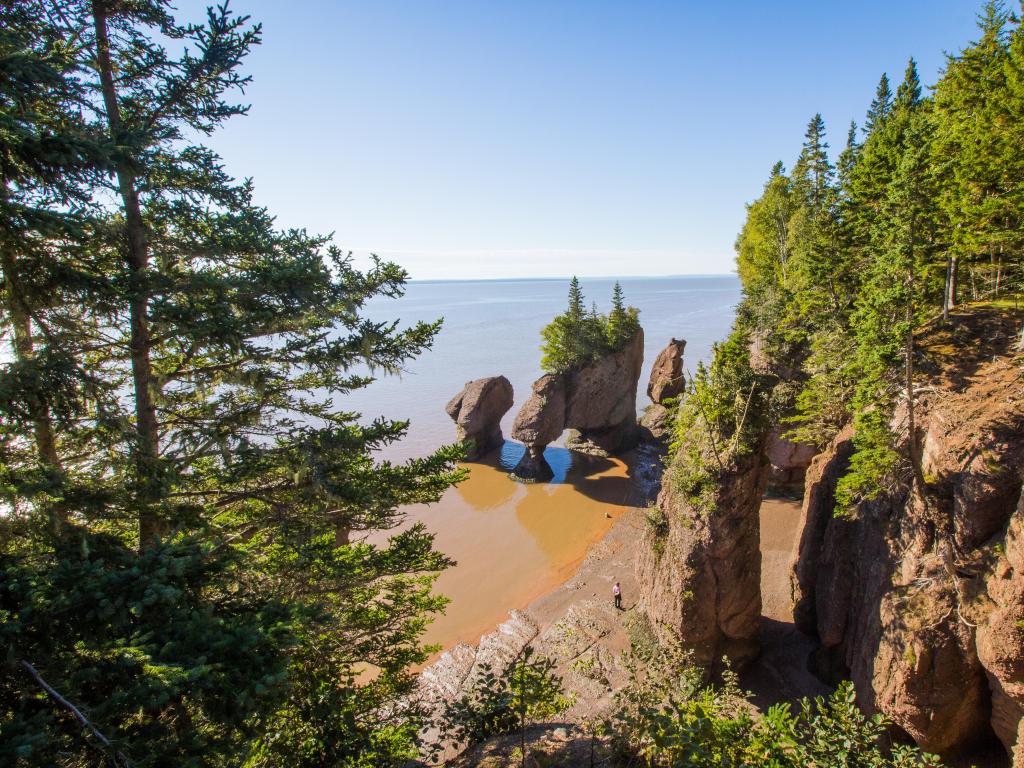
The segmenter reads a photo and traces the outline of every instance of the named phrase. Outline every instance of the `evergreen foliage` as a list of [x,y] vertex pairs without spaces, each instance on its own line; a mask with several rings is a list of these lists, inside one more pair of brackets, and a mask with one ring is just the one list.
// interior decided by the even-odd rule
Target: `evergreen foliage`
[[[924,97],[915,61],[910,59],[895,95],[883,74],[867,113],[862,143],[852,127],[834,170],[829,163],[823,122],[817,114],[809,123],[798,160],[787,177],[780,163],[772,170],[761,197],[749,206],[747,219],[737,241],[737,263],[744,291],[736,328],[757,338],[767,357],[792,372],[785,395],[772,394],[772,408],[789,412],[793,438],[823,447],[843,425],[853,421],[855,450],[849,473],[839,482],[838,499],[846,509],[885,490],[906,487],[923,490],[924,481],[915,447],[914,373],[916,364],[915,332],[926,322],[949,317],[949,309],[964,300],[996,298],[1020,287],[1024,215],[1024,166],[1020,151],[1024,110],[1024,34],[1016,17],[996,0],[987,3],[979,17],[980,37],[958,54],[951,55],[931,97]],[[893,418],[902,403],[907,417],[897,424]],[[964,272],[970,276],[970,293],[961,283]]]
[[527,753],[526,730],[533,723],[556,716],[573,705],[573,699],[565,695],[562,680],[553,670],[555,665],[551,659],[536,654],[532,646],[527,645],[506,669],[497,672],[485,665],[472,691],[449,704],[441,719],[440,726],[457,744],[468,745],[477,744],[494,735],[516,733],[520,736],[521,758],[525,766]]
[[788,704],[774,704],[760,717],[754,717],[747,693],[739,687],[736,675],[726,668],[720,685],[708,685],[704,671],[693,665],[691,655],[674,644],[647,649],[634,646],[626,661],[631,675],[628,683],[615,697],[615,710],[602,729],[611,737],[612,765],[685,766],[696,768],[744,768],[755,766],[778,768],[803,768],[807,766],[845,766],[849,768],[941,768],[939,759],[908,746],[886,747],[889,725],[881,715],[865,717],[856,703],[853,685],[843,681],[829,698],[802,699],[795,713]]
[[0,368],[0,617],[6,654],[0,672],[0,756],[14,765],[394,765],[413,756],[423,713],[408,701],[415,666],[427,659],[421,632],[446,601],[430,592],[435,575],[449,564],[422,526],[404,527],[380,546],[355,539],[353,532],[397,529],[405,504],[434,501],[459,477],[455,447],[401,464],[380,460],[378,450],[402,438],[408,424],[380,418],[368,423],[342,407],[344,395],[402,367],[429,347],[440,325],[370,321],[362,315],[367,300],[402,295],[406,273],[381,260],[361,271],[328,238],[275,228],[271,214],[252,202],[252,183],[234,181],[201,139],[247,108],[231,100],[249,81],[239,68],[260,37],[260,27],[220,6],[199,23],[179,23],[166,0],[57,0],[0,4],[0,122],[3,183],[0,199],[3,363]]
[[552,373],[562,373],[577,369],[606,355],[622,349],[631,341],[639,330],[639,311],[633,307],[626,306],[624,294],[620,284],[616,281],[613,291],[611,313],[606,316],[599,313],[595,303],[589,313],[584,309],[585,299],[577,278],[573,277],[570,283],[567,310],[553,319],[542,331],[542,369]]

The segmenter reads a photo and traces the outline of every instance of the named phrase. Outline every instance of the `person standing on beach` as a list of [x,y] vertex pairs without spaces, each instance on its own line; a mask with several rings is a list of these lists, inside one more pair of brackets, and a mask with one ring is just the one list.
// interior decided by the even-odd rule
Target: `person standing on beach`
[[619,582],[615,582],[612,591],[614,598],[614,607],[620,610],[622,609],[621,602],[622,599],[621,594],[621,588]]

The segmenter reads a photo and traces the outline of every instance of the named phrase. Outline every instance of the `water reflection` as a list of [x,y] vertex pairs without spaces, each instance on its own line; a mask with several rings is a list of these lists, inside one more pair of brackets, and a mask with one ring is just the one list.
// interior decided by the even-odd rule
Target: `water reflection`
[[[580,456],[561,446],[550,445],[545,448],[544,458],[553,471],[553,477],[545,482],[552,484],[561,484],[566,482],[570,471],[573,467],[574,457]],[[520,442],[506,441],[502,447],[500,454],[500,464],[508,473],[512,471],[526,452],[526,446]]]
[[435,546],[458,563],[442,574],[436,584],[436,591],[452,599],[444,615],[438,617],[427,631],[425,639],[447,648],[459,641],[473,642],[503,620],[510,609],[525,607],[534,598],[569,578],[590,547],[603,535],[631,498],[628,461],[575,454],[560,446],[549,447],[545,455],[557,474],[552,482],[527,484],[515,481],[508,475],[524,451],[522,444],[509,442],[479,462],[467,465],[469,477],[446,494],[440,504],[409,507],[410,521],[420,520],[436,535]]

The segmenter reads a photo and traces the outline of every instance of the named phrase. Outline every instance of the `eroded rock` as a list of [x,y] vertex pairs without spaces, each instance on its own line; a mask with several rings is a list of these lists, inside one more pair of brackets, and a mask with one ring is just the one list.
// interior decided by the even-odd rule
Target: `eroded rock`
[[694,650],[696,662],[714,668],[725,656],[737,670],[748,664],[758,655],[761,608],[759,511],[769,468],[759,451],[724,471],[716,484],[712,502],[700,510],[675,486],[670,469],[656,504],[664,519],[664,525],[646,527],[636,568],[645,610],[655,628],[666,628],[685,645]]
[[987,581],[987,593],[994,606],[977,630],[976,643],[979,658],[987,673],[992,696],[992,710],[991,723],[994,731],[1012,757],[1014,767],[1024,766],[1024,495],[1021,496],[1005,537],[1004,549]]
[[806,471],[817,452],[814,446],[806,443],[797,443],[784,436],[789,429],[782,424],[773,428],[769,433],[766,446],[766,455],[771,466],[769,482],[774,486],[784,488],[799,487],[804,483]]
[[640,329],[625,347],[577,370],[561,374],[546,374],[534,383],[532,393],[515,418],[511,437],[524,443],[527,449],[513,472],[514,476],[527,481],[546,480],[553,475],[543,456],[545,446],[557,439],[566,428],[574,430],[566,442],[571,450],[605,456],[633,448],[638,438],[635,412],[637,385],[643,361],[643,333]]
[[641,439],[648,442],[666,443],[671,435],[672,426],[671,419],[671,413],[668,408],[657,403],[651,403],[644,411],[638,422],[641,432]]
[[505,376],[483,378],[468,382],[462,390],[447,403],[445,411],[456,422],[458,439],[465,442],[467,447],[467,459],[474,460],[501,446],[503,439],[500,423],[502,418],[513,405],[513,387]]
[[954,754],[995,732],[1019,767],[1024,765],[1020,736],[1024,711],[1024,516],[1021,505],[1021,479],[1024,474],[1024,393],[1017,361],[997,358],[981,364],[972,379],[939,380],[916,399],[919,434],[907,435],[906,404],[897,409],[892,423],[905,455],[910,440],[921,457],[927,493],[911,493],[904,484],[848,511],[835,510],[835,482],[845,471],[852,449],[850,430],[842,432],[808,469],[804,505],[805,525],[792,578],[796,620],[802,630],[816,634],[822,646],[815,664],[820,671],[853,679],[860,704],[868,711],[881,711],[927,751]]
[[553,473],[543,456],[545,446],[559,437],[565,428],[566,398],[566,386],[564,377],[557,374],[547,374],[538,379],[533,385],[531,394],[516,416],[512,429],[512,437],[524,443],[526,451],[513,472],[515,476],[525,480],[533,481],[549,479]]
[[677,397],[684,391],[685,383],[683,372],[683,357],[686,341],[672,338],[667,346],[658,354],[653,365],[646,393],[653,403],[662,404],[665,400]]
[[565,426],[578,431],[579,435],[569,441],[569,448],[598,455],[608,455],[632,448],[637,441],[636,418],[636,393],[643,362],[643,332],[641,328],[622,349],[567,375]]

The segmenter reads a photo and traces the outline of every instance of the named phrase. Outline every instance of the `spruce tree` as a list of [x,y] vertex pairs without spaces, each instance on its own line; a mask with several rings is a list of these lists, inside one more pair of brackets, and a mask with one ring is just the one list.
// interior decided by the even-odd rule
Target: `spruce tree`
[[915,397],[913,384],[915,361],[914,333],[926,310],[926,286],[922,278],[934,247],[934,193],[929,165],[933,127],[926,114],[915,112],[908,121],[901,156],[877,221],[877,249],[852,322],[855,327],[857,388],[853,403],[855,414],[855,449],[849,473],[840,480],[836,496],[840,504],[849,505],[861,498],[876,496],[897,482],[896,468],[901,459],[897,452],[897,438],[890,431],[890,421],[895,401],[890,384],[896,371],[908,412],[905,464],[911,468],[916,489],[923,492],[923,477],[919,458],[915,453]]
[[[4,65],[55,73],[32,112],[19,113],[26,101],[3,98],[5,126],[21,119],[25,135],[57,156],[61,165],[29,167],[36,191],[30,201],[4,197],[3,233],[28,232],[17,212],[32,209],[32,222],[57,220],[57,228],[32,225],[31,244],[3,268],[6,290],[29,262],[47,267],[31,279],[61,290],[5,293],[31,297],[25,317],[6,311],[2,320],[47,341],[2,364],[4,480],[5,502],[19,513],[0,521],[3,637],[8,659],[0,683],[4,743],[37,764],[89,760],[106,751],[112,764],[318,765],[352,759],[383,765],[411,757],[419,725],[409,669],[427,658],[418,637],[445,600],[430,593],[434,575],[448,564],[422,526],[406,527],[378,547],[352,537],[352,532],[395,529],[406,504],[437,500],[457,477],[455,448],[400,464],[380,460],[378,450],[403,437],[407,423],[378,418],[369,423],[344,408],[344,395],[402,367],[431,345],[438,323],[406,327],[363,317],[367,300],[401,295],[407,274],[380,260],[363,272],[325,237],[275,229],[271,214],[252,203],[252,183],[234,181],[200,139],[247,108],[228,99],[249,81],[239,69],[261,30],[223,7],[210,10],[204,23],[180,24],[164,1],[65,0],[58,8],[17,4],[67,62],[45,61],[47,49],[29,56],[4,38]],[[66,476],[59,481],[60,509],[75,533],[70,539],[36,523],[51,511],[55,492],[32,490],[29,481],[51,449],[31,435],[46,417],[57,435],[51,446]],[[109,747],[81,731],[39,679],[84,711]],[[38,393],[30,408],[17,409],[25,392]],[[66,91],[80,108],[63,111]]]
[[921,85],[917,69],[916,61],[912,58],[908,62],[904,75],[904,79],[898,87],[896,93],[894,104],[894,108],[910,108],[915,106],[921,101]]
[[1018,164],[1019,148],[1005,107],[1013,102],[1006,77],[1010,68],[1008,32],[1010,17],[1001,2],[988,2],[979,18],[980,38],[958,54],[949,56],[943,76],[935,87],[934,108],[937,129],[933,165],[942,183],[939,203],[945,218],[945,228],[951,243],[950,254],[952,283],[947,304],[954,302],[958,264],[966,263],[986,277],[991,290],[996,293],[1000,286],[1004,253],[1020,240],[1021,207],[1016,193],[1020,180],[1012,175]]
[[615,350],[619,348],[629,340],[635,332],[635,328],[630,328],[630,320],[625,303],[624,294],[620,284],[617,280],[613,287],[612,302],[612,308],[609,314],[607,324],[607,343],[611,350]]
[[568,298],[568,314],[571,320],[582,320],[585,313],[585,299],[577,277],[572,276],[570,283]]
[[876,94],[869,107],[866,116],[864,130],[865,134],[870,134],[884,123],[892,108],[892,94],[887,73],[883,73],[876,88]]
[[827,151],[829,146],[826,140],[825,124],[821,115],[817,113],[809,122],[805,134],[805,139],[801,153],[793,169],[793,177],[794,191],[803,198],[804,202],[814,210],[819,211],[829,203],[828,191],[833,175],[833,169],[828,158]]

